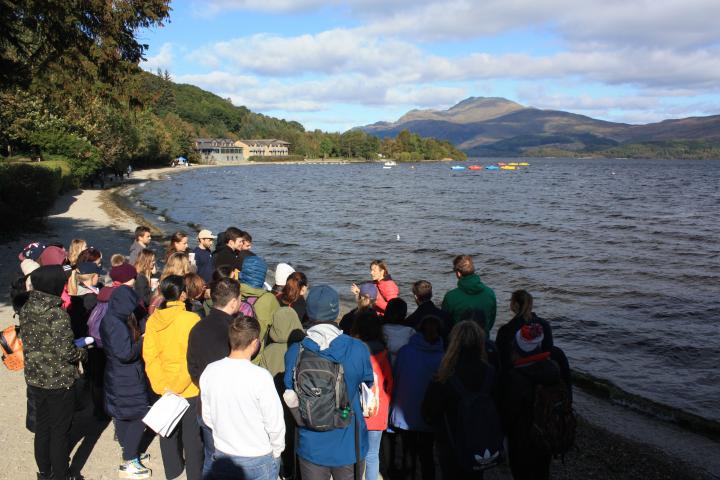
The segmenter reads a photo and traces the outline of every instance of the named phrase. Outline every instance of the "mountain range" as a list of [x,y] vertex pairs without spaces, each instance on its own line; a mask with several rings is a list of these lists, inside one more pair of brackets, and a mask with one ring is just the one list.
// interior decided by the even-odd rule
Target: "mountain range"
[[503,98],[491,97],[470,97],[446,110],[412,110],[394,122],[379,122],[359,128],[367,133],[383,138],[392,137],[405,130],[424,136],[447,140],[471,156],[504,155],[527,155],[564,152],[570,155],[587,153],[620,152],[639,145],[665,146],[679,143],[717,147],[720,143],[720,115],[674,119],[643,125],[635,125],[604,121],[581,115],[558,110],[545,110],[526,106]]

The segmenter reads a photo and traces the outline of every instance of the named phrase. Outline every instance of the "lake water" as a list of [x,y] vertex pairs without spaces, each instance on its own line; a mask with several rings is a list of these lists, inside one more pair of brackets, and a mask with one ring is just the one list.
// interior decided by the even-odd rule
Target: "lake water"
[[166,230],[185,229],[189,221],[217,232],[231,225],[250,231],[254,239],[254,250],[273,267],[282,260],[305,272],[312,284],[331,283],[350,301],[349,284],[369,278],[369,262],[376,258],[385,259],[405,301],[411,302],[410,284],[421,278],[432,282],[437,303],[456,282],[451,270],[453,256],[464,252],[473,256],[480,277],[498,296],[498,326],[510,320],[509,299],[514,289],[525,288],[535,296],[535,312],[552,323],[557,345],[566,350],[573,368],[611,381],[627,391],[714,420],[720,420],[720,217],[720,161],[655,161],[531,159],[531,165],[518,171],[451,171],[448,163],[401,165],[385,171],[380,164],[317,165],[277,165],[199,169],[171,176],[172,181],[150,183],[136,193],[142,201],[165,213],[168,222],[155,221]]

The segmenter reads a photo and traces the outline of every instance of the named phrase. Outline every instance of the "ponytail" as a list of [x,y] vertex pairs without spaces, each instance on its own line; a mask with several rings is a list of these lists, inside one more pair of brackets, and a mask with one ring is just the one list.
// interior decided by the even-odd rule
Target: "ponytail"
[[511,309],[516,315],[521,317],[524,321],[528,321],[532,319],[533,302],[533,298],[531,294],[525,290],[516,290],[511,297]]

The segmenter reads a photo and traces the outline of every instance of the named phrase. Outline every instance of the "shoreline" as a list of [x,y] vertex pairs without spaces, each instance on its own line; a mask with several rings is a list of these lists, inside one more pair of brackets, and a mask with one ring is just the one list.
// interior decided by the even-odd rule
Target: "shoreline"
[[[564,464],[553,462],[551,478],[562,479],[587,478],[635,478],[639,477],[677,479],[720,478],[720,459],[714,460],[717,445],[716,441],[639,413],[601,398],[577,388],[576,409],[581,419],[578,434],[579,451],[569,452]],[[136,171],[130,181],[104,190],[86,190],[71,192],[58,199],[46,222],[46,231],[23,234],[19,238],[0,245],[0,267],[7,285],[10,276],[17,268],[17,253],[23,246],[37,238],[54,239],[67,243],[75,236],[85,238],[90,245],[97,245],[104,253],[106,260],[114,252],[126,253],[132,241],[132,232],[139,221],[148,225],[148,219],[135,209],[126,196],[142,182],[162,180],[167,173],[180,173],[198,168],[218,168],[226,165],[200,165],[187,168],[163,168]],[[32,434],[24,428],[25,402],[25,386],[22,374],[2,369],[0,379],[6,387],[0,393],[1,419],[6,427],[0,434],[6,453],[0,461],[0,471],[8,472],[9,478],[31,478],[35,469],[32,447]],[[113,439],[113,428],[104,427],[90,447],[92,451],[82,465],[82,473],[89,479],[116,478],[120,447]],[[150,447],[154,477],[163,476],[157,440]],[[7,324],[11,323],[12,311],[5,291],[0,298],[0,311]],[[508,479],[507,469],[500,468],[485,478]]]

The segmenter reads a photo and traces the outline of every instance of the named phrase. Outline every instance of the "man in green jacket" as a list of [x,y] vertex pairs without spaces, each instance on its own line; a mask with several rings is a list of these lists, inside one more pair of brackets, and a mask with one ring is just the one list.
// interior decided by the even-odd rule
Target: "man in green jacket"
[[484,319],[483,327],[487,336],[495,322],[497,303],[494,291],[483,283],[476,273],[472,258],[468,255],[458,255],[453,262],[453,269],[458,279],[458,287],[446,293],[442,303],[442,309],[450,314],[455,324],[465,318],[477,318],[481,315]]
[[260,325],[260,333],[259,337],[261,342],[259,351],[252,363],[258,364],[262,357],[262,353],[265,347],[265,342],[266,334],[272,324],[275,311],[280,308],[279,303],[275,296],[264,287],[267,270],[267,264],[260,256],[247,256],[243,262],[242,270],[240,274],[241,290],[241,300],[246,303],[251,303],[256,318]]

